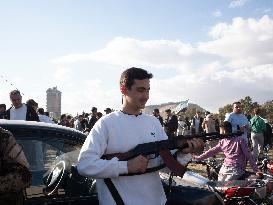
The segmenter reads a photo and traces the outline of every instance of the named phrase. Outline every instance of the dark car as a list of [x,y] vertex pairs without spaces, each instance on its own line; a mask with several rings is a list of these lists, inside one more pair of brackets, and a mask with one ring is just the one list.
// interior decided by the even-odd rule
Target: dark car
[[[80,149],[86,138],[85,134],[74,129],[62,126],[38,122],[17,121],[7,120],[0,120],[0,127],[12,132],[18,143],[22,145],[25,154],[29,162],[31,171],[33,176],[31,186],[26,189],[26,198],[25,203],[29,205],[52,204],[82,204],[99,205],[94,179],[80,176],[77,171],[76,164]],[[164,187],[168,193],[168,204],[200,204],[213,205],[222,204],[222,201],[212,192],[207,190],[194,187],[175,185],[169,186],[162,180]]]

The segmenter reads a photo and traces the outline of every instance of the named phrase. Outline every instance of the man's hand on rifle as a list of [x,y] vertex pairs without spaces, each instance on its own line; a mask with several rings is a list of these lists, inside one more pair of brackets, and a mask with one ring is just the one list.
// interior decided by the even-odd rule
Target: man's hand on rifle
[[137,173],[139,172],[144,173],[146,170],[149,160],[145,157],[142,155],[140,155],[128,161],[127,165],[128,169],[128,173]]
[[203,139],[198,138],[194,138],[190,140],[186,140],[186,141],[185,143],[185,140],[181,140],[181,146],[185,144],[186,143],[188,144],[188,147],[183,149],[182,148],[182,153],[186,154],[189,153],[197,153],[203,151],[204,147],[204,143]]

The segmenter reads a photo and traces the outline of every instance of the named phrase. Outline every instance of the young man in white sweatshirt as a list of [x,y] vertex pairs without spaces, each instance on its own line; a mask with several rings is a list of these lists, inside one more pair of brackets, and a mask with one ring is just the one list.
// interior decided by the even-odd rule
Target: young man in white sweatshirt
[[[101,118],[94,126],[87,138],[81,150],[78,161],[77,168],[79,173],[85,176],[92,177],[97,179],[97,188],[99,200],[101,205],[114,205],[116,204],[110,192],[103,179],[110,178],[122,199],[125,205],[164,205],[166,202],[166,197],[162,185],[158,171],[155,172],[145,173],[147,167],[149,167],[160,164],[160,157],[150,161],[147,156],[139,156],[127,161],[120,161],[116,156],[110,160],[104,160],[100,158],[106,154],[119,153],[123,153],[133,149],[136,145],[149,142],[164,140],[168,138],[157,118],[145,114],[141,112],[149,98],[150,86],[150,81],[152,74],[142,69],[133,67],[126,70],[122,74],[120,80],[120,88],[122,95],[122,107],[120,111],[113,112]],[[191,152],[203,146],[202,141],[194,139],[188,142],[189,148],[183,150],[183,153]],[[140,172],[144,174],[129,176],[119,176],[122,175],[138,173]]]

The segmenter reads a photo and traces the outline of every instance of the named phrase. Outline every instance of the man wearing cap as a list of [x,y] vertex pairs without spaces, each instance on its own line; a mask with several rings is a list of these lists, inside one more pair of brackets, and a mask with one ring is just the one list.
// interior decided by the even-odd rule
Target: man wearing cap
[[91,112],[91,117],[89,121],[88,126],[89,132],[91,130],[97,121],[98,120],[97,113],[97,108],[96,107],[92,107]]
[[109,114],[113,111],[112,110],[111,108],[107,108],[103,111],[107,114]]
[[7,110],[6,112],[5,119],[12,120],[18,120],[35,121],[39,121],[39,118],[36,112],[33,108],[32,106],[22,103],[22,97],[19,90],[14,90],[10,92],[10,99],[12,103],[12,107]]

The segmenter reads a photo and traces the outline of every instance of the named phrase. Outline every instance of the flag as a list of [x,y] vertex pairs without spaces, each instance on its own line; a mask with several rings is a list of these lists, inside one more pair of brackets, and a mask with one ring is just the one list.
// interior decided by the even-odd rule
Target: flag
[[186,110],[188,106],[188,101],[190,100],[184,100],[186,101],[181,101],[173,110],[174,113],[177,114],[180,112],[182,112],[186,111]]

